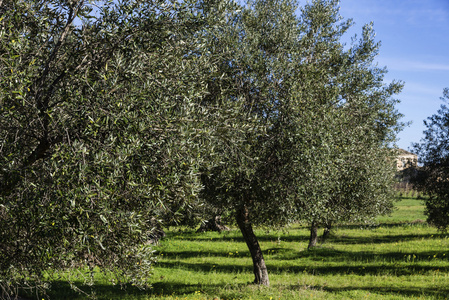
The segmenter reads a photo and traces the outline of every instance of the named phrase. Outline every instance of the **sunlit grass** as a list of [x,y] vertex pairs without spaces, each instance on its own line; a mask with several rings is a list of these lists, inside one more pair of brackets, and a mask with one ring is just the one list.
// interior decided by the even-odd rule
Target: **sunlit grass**
[[[163,279],[155,286],[155,293],[159,289],[160,295],[171,295],[163,292],[164,282],[177,284],[170,285],[170,291],[177,291],[180,286],[183,291],[182,295],[188,299],[200,299],[193,290],[200,290],[206,295],[223,299],[241,298],[248,299],[257,291],[258,295],[268,298],[294,299],[294,297],[339,298],[356,297],[367,295],[384,299],[433,298],[438,297],[445,298],[448,292],[447,288],[449,265],[447,257],[449,253],[449,240],[447,236],[436,233],[434,229],[422,224],[403,226],[381,226],[369,229],[359,229],[352,227],[336,229],[330,240],[313,251],[307,251],[307,228],[290,228],[289,233],[274,233],[266,234],[262,231],[258,232],[270,274],[271,287],[258,289],[248,284],[252,277],[251,260],[243,242],[233,236],[208,233],[207,237],[213,238],[208,249],[202,252],[191,252],[178,245],[174,248],[169,243],[159,246],[164,258],[155,275]],[[187,249],[199,241],[192,238],[183,237]],[[200,243],[207,243],[203,236]],[[177,239],[177,235],[170,238]]]
[[383,216],[378,218],[378,222],[383,223],[408,222],[411,222],[419,220],[425,220],[426,218],[424,214],[424,203],[422,199],[410,198],[402,197],[401,200],[396,203],[396,209],[391,216]]
[[[388,220],[381,218],[376,226],[344,225],[334,228],[329,239],[314,250],[307,251],[308,228],[300,225],[295,225],[280,231],[256,231],[263,251],[269,272],[271,285],[267,288],[253,285],[252,262],[246,246],[238,230],[221,233],[212,232],[197,234],[192,230],[170,231],[167,236],[156,248],[159,259],[152,278],[152,289],[141,290],[131,287],[126,290],[111,286],[105,279],[103,286],[93,288],[99,299],[447,299],[449,292],[449,235],[443,234],[425,223],[413,222],[418,219],[424,220],[422,201],[414,199],[402,199],[397,205],[397,209]],[[66,291],[67,286],[60,283],[60,288],[56,290],[54,299],[70,298],[75,299],[77,295]],[[69,294],[62,295],[62,290]]]

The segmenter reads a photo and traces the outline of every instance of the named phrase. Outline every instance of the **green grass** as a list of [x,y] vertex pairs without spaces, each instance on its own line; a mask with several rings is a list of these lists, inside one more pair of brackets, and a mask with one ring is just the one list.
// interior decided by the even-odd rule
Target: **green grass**
[[378,218],[377,221],[380,223],[388,223],[409,222],[413,222],[419,220],[426,220],[424,213],[424,208],[425,208],[423,200],[418,199],[414,198],[402,197],[401,200],[396,203],[396,209],[391,216],[383,216]]
[[[449,295],[449,236],[438,232],[424,223],[413,222],[418,219],[424,220],[422,201],[404,197],[397,205],[397,209],[391,216],[379,218],[378,226],[343,225],[334,229],[330,238],[314,250],[307,251],[308,229],[298,224],[280,231],[267,232],[262,230],[256,231],[264,254],[270,277],[271,287],[260,287],[250,283],[253,279],[251,258],[240,233],[236,230],[224,233],[211,233],[197,234],[192,231],[170,231],[165,239],[156,248],[159,258],[152,280],[153,289],[141,290],[131,287],[126,290],[111,286],[104,280],[102,285],[93,288],[99,299],[447,299]],[[55,291],[51,299],[83,299],[83,297],[73,293],[65,283],[54,282]],[[92,288],[85,287],[89,292]]]

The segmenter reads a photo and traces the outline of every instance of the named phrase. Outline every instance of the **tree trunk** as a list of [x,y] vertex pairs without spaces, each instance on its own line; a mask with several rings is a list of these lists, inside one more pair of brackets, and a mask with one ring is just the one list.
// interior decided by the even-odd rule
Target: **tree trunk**
[[254,283],[257,284],[269,286],[269,281],[267,269],[264,261],[263,254],[257,239],[253,231],[251,222],[249,220],[249,213],[247,208],[243,207],[242,209],[237,211],[236,220],[251,254],[253,262],[254,272],[255,278]]
[[215,231],[219,232],[224,231],[229,231],[230,229],[226,226],[221,224],[221,216],[216,216],[208,220],[201,224],[200,228],[195,232],[200,233],[208,231]]
[[317,245],[318,235],[318,228],[316,223],[314,222],[312,222],[310,230],[310,237],[309,242],[308,249],[310,249],[316,246]]
[[331,223],[328,223],[325,228],[322,236],[322,241],[324,242],[327,238],[329,236],[332,225]]

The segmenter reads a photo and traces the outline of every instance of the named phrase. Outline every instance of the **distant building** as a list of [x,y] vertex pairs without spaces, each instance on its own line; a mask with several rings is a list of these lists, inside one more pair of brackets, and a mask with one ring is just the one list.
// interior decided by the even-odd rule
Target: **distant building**
[[407,151],[403,149],[398,149],[397,164],[397,169],[398,171],[402,171],[408,168],[412,167],[416,168],[417,167],[418,159],[417,155]]

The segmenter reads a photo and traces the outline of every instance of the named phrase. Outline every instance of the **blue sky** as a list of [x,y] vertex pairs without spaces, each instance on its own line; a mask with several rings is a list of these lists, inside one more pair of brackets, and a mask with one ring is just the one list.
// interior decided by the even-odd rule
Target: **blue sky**
[[385,78],[387,82],[394,79],[404,81],[405,85],[403,92],[396,97],[402,102],[396,107],[404,116],[403,121],[412,121],[411,125],[398,134],[399,141],[397,143],[399,147],[408,150],[413,142],[419,142],[423,135],[424,127],[423,120],[437,112],[442,102],[440,98],[445,87],[449,87],[449,0],[340,0],[340,13],[345,18],[352,18],[355,23],[350,34],[360,33],[363,25],[373,21],[377,39],[382,44],[377,61],[380,66],[386,66],[389,72]]

